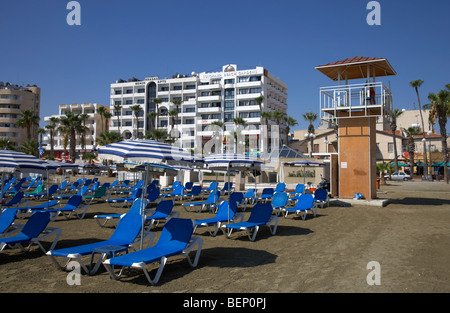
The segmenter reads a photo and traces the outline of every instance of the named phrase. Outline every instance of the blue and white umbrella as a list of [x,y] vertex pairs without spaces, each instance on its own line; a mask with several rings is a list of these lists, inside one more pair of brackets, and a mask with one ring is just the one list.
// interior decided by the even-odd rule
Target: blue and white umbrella
[[183,149],[164,143],[149,139],[148,140],[142,139],[144,140],[132,140],[119,142],[106,145],[98,148],[98,156],[99,160],[111,160],[117,162],[151,163],[159,163],[163,162],[170,165],[180,165],[192,163],[194,160],[194,156]]
[[[139,140],[131,140],[114,143],[99,147],[97,150],[99,160],[110,160],[121,163],[133,163],[142,164],[145,172],[145,187],[147,184],[148,174],[150,171],[151,164],[180,165],[186,165],[194,163],[194,156],[186,151],[182,149],[172,145],[153,140],[137,139]],[[144,221],[144,207],[141,207],[141,213],[143,216],[143,223]],[[143,234],[141,234],[141,249],[142,247],[142,242]],[[163,171],[170,173],[171,171],[167,169]],[[142,199],[144,198],[145,192],[142,192]]]
[[[24,153],[16,151],[8,150],[0,150],[0,171],[2,174],[2,183],[0,199],[0,204],[3,201],[4,173],[11,174],[17,171],[23,173],[32,173],[47,174],[47,186],[48,184],[48,173],[51,171],[55,171],[56,167],[34,156]],[[48,185],[47,187],[47,193],[48,191]]]
[[[217,154],[208,156],[203,159],[205,163],[209,169],[222,170],[226,170],[228,174],[228,185],[230,185],[230,172],[235,170],[242,171],[251,171],[259,169],[264,163],[260,161],[255,158],[239,154],[226,153],[224,154]],[[230,207],[230,203],[228,203],[228,223],[230,220],[229,215]]]
[[16,151],[8,150],[0,150],[0,172],[5,173],[13,173],[17,171],[24,173],[38,173],[42,174],[47,172],[49,170],[55,170],[56,167],[34,156],[20,152]]

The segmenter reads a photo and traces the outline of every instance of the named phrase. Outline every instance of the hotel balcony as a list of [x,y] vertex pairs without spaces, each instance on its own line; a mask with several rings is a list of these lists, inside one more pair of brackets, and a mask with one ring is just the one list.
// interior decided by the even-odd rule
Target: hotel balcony
[[212,101],[216,102],[221,101],[221,98],[223,98],[219,95],[212,95],[210,96],[199,96],[198,99],[199,103],[201,101],[209,101],[213,102]]
[[214,90],[221,89],[221,84],[217,84],[219,83],[215,84],[199,85],[198,84],[197,88],[199,91],[208,90]]
[[367,116],[383,116],[392,109],[392,94],[389,88],[385,86],[382,82],[375,82],[377,83],[342,85],[338,86],[320,87],[320,109],[321,119],[331,119],[335,117],[344,118]]

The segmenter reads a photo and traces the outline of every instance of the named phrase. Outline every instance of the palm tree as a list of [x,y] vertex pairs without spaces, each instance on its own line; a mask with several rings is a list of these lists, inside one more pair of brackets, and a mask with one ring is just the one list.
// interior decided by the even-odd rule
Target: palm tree
[[264,100],[264,96],[260,96],[254,99],[254,100],[259,106],[260,111],[262,114],[262,104]]
[[172,100],[172,102],[176,107],[177,114],[176,115],[176,119],[178,122],[179,107],[182,103],[182,100]]
[[388,113],[391,119],[390,128],[392,132],[393,141],[394,153],[395,171],[397,172],[399,171],[398,162],[397,147],[396,143],[395,132],[397,129],[397,122],[396,124],[397,119],[403,112],[403,111],[396,109],[393,110]]
[[6,138],[0,138],[0,149],[3,150],[14,150],[15,148],[15,144],[10,139]]
[[[159,117],[159,106],[163,101],[163,99],[158,98],[154,98],[153,100],[154,104],[155,102],[156,108],[157,117]],[[157,129],[158,125],[158,120],[155,121],[156,126],[155,126]]]
[[82,157],[84,158],[82,159],[88,163],[92,163],[96,158],[97,157],[95,153],[88,152],[90,153],[85,152]]
[[172,131],[173,131],[177,121],[176,118],[178,115],[178,110],[177,110],[173,109],[175,110],[170,110],[169,109],[168,114],[171,118],[172,126],[171,133],[172,139],[174,136],[172,135],[174,135]]
[[380,173],[381,184],[386,185],[386,181],[384,175],[384,173],[387,169],[388,165],[385,163],[377,163],[376,165],[376,169],[378,173]]
[[[220,150],[218,151],[223,152],[223,146],[222,148],[223,142],[223,130],[224,122],[220,121],[214,121],[209,125],[216,126],[221,129],[219,133],[216,129],[214,132],[217,137],[220,135],[220,141],[219,145],[220,145],[219,149],[216,150]],[[203,152],[203,147],[202,150]]]
[[129,108],[132,110],[133,114],[136,119],[136,134],[135,138],[139,138],[139,116],[142,110],[142,107],[139,105],[134,105]]
[[97,143],[102,146],[113,143],[118,142],[123,140],[122,135],[121,137],[120,133],[113,131],[106,131],[101,133],[100,133],[99,137],[96,138]]
[[32,138],[31,130],[33,126],[38,125],[40,120],[39,116],[35,115],[33,110],[23,110],[20,117],[16,122],[19,127],[26,128],[27,130],[27,138],[30,139]]
[[118,131],[120,134],[120,115],[122,107],[123,106],[119,104],[115,104],[113,107],[114,113],[116,114],[117,118],[117,123]]
[[313,123],[317,118],[317,114],[312,112],[307,112],[309,113],[302,114],[303,118],[307,121],[309,122],[308,131],[311,147],[310,153],[309,154],[311,158],[312,156],[314,140],[314,128]]
[[263,134],[265,139],[267,139],[267,141],[265,143],[263,140],[263,145],[266,145],[263,150],[265,152],[269,152],[267,151],[266,150],[266,146],[268,147],[269,144],[268,132],[269,119],[271,119],[272,115],[272,113],[268,111],[265,111],[260,113],[261,117],[262,118],[264,119],[266,128],[265,129],[266,134]]
[[59,118],[55,117],[50,117],[49,122],[50,120],[50,124],[46,125],[45,127],[50,133],[50,155],[53,159],[55,157],[54,152],[54,133],[56,129],[56,126],[59,121]]
[[86,132],[88,129],[88,127],[86,127],[86,122],[89,118],[89,116],[87,113],[83,113],[79,116],[82,126],[81,128],[80,126],[80,136],[82,149],[83,149],[86,154]]
[[155,112],[148,112],[147,115],[147,117],[150,121],[150,130],[153,130],[155,128],[156,122],[156,118],[158,114]]
[[284,113],[280,111],[274,111],[272,114],[272,119],[273,117],[276,121],[278,127],[278,131],[279,145],[280,145],[282,141],[281,140],[280,121],[283,117],[284,119]]
[[162,142],[167,142],[169,135],[165,129],[152,129],[151,131],[146,133],[146,139],[151,139]]
[[20,151],[24,153],[29,154],[34,156],[39,157],[39,146],[38,142],[34,139],[30,139],[30,140],[23,142],[19,148]]
[[407,135],[408,141],[407,149],[409,154],[411,177],[413,173],[414,163],[414,157],[415,149],[414,136],[415,136],[419,135],[420,131],[420,127],[410,127],[407,129],[402,129],[405,134]]
[[234,142],[235,146],[235,151],[237,154],[238,149],[237,144],[238,146],[238,137],[240,136],[241,132],[241,127],[239,126],[244,126],[248,123],[241,117],[237,117],[232,119],[236,127],[234,128],[236,129],[233,133]]
[[105,121],[106,122],[105,125],[106,126],[105,129],[107,131],[109,131],[109,121],[112,117],[112,113],[108,111],[107,111],[102,115],[104,115]]
[[56,130],[60,133],[60,136],[62,133],[63,139],[63,147],[64,157],[66,160],[67,156],[67,148],[69,141],[69,129],[67,125],[68,124],[68,120],[66,116],[62,116],[59,121],[60,123]]
[[80,117],[80,114],[73,113],[72,111],[69,111],[65,113],[66,115],[65,126],[69,135],[70,140],[69,141],[70,145],[69,149],[70,153],[70,158],[73,163],[75,162],[76,156],[76,134],[81,132],[82,131],[83,131],[82,121]]
[[267,152],[265,148],[265,146],[266,144],[264,139],[268,137],[267,135],[268,133],[267,119],[264,115],[265,112],[262,111],[262,104],[264,100],[264,96],[261,95],[253,100],[259,105],[259,109],[261,118],[265,118],[265,119],[266,121],[266,134],[263,134],[261,144],[262,147],[261,147],[264,152]]
[[419,110],[421,121],[422,128],[423,146],[424,166],[424,174],[427,176],[429,174],[428,169],[427,150],[426,148],[425,131],[424,121],[423,118],[421,105],[418,88],[423,84],[423,81],[419,79],[420,80],[411,81],[409,85],[415,89],[418,101]]
[[108,111],[107,110],[106,107],[102,106],[99,106],[96,111],[100,116],[101,120],[101,124],[102,124],[100,129],[102,130],[100,131],[104,131],[105,130],[104,125],[103,119],[104,117],[104,113]]
[[285,120],[287,126],[285,132],[286,130],[286,145],[288,145],[288,141],[290,128],[291,127],[298,125],[298,121],[292,117],[291,116],[287,116],[286,115]]
[[444,179],[448,184],[448,168],[447,164],[448,160],[447,156],[448,152],[447,141],[447,137],[446,126],[447,120],[450,115],[450,84],[446,84],[446,90],[444,89],[440,91],[436,94],[432,93],[429,93],[428,98],[431,102],[430,107],[431,107],[430,116],[434,119],[438,118],[438,123],[440,128],[440,132],[442,137],[442,149],[444,168]]

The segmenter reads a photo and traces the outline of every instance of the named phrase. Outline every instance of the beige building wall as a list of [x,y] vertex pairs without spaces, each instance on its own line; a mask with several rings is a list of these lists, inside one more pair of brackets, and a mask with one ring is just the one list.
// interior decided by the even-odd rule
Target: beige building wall
[[[36,86],[29,86],[25,87],[16,85],[6,85],[2,84],[0,87],[0,137],[9,139],[14,143],[16,147],[20,146],[23,142],[28,141],[27,134],[27,129],[19,127],[16,123],[21,117],[21,112],[25,110],[32,110],[38,117],[40,113],[40,88]],[[38,126],[34,126],[31,130],[32,138],[37,138],[37,130]]]
[[[49,123],[51,117],[61,118],[66,112],[70,111],[76,114],[87,114],[88,118],[85,123],[85,125],[88,129],[85,134],[85,147],[86,151],[93,151],[96,145],[96,139],[104,129],[108,129],[108,122],[103,117],[103,125],[101,116],[97,112],[98,107],[105,107],[108,112],[109,110],[109,106],[105,106],[97,103],[84,103],[82,104],[64,104],[60,105],[58,114],[44,117],[45,122]],[[54,142],[54,150],[59,158],[60,152],[64,150],[64,134],[55,131]],[[81,137],[77,134],[76,150],[77,152],[84,151],[81,142]],[[43,138],[47,143],[45,150],[50,151],[50,134],[48,134]],[[58,122],[57,127],[60,126]]]
[[[397,129],[399,130],[403,128],[407,128],[417,126],[422,130],[422,125],[420,115],[420,111],[418,110],[403,110],[403,113],[398,117],[397,122]],[[430,110],[422,110],[422,114],[424,123],[424,131],[427,132],[430,130],[433,130],[433,125],[430,124],[429,119],[428,121],[429,117]]]

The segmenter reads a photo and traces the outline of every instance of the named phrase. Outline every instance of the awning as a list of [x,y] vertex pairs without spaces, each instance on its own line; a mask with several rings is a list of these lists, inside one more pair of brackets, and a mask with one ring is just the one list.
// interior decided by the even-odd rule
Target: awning
[[315,68],[334,81],[349,79],[358,79],[367,78],[368,70],[371,78],[375,73],[375,77],[391,76],[397,74],[388,61],[384,58],[358,57],[353,57],[319,66],[316,66]]

